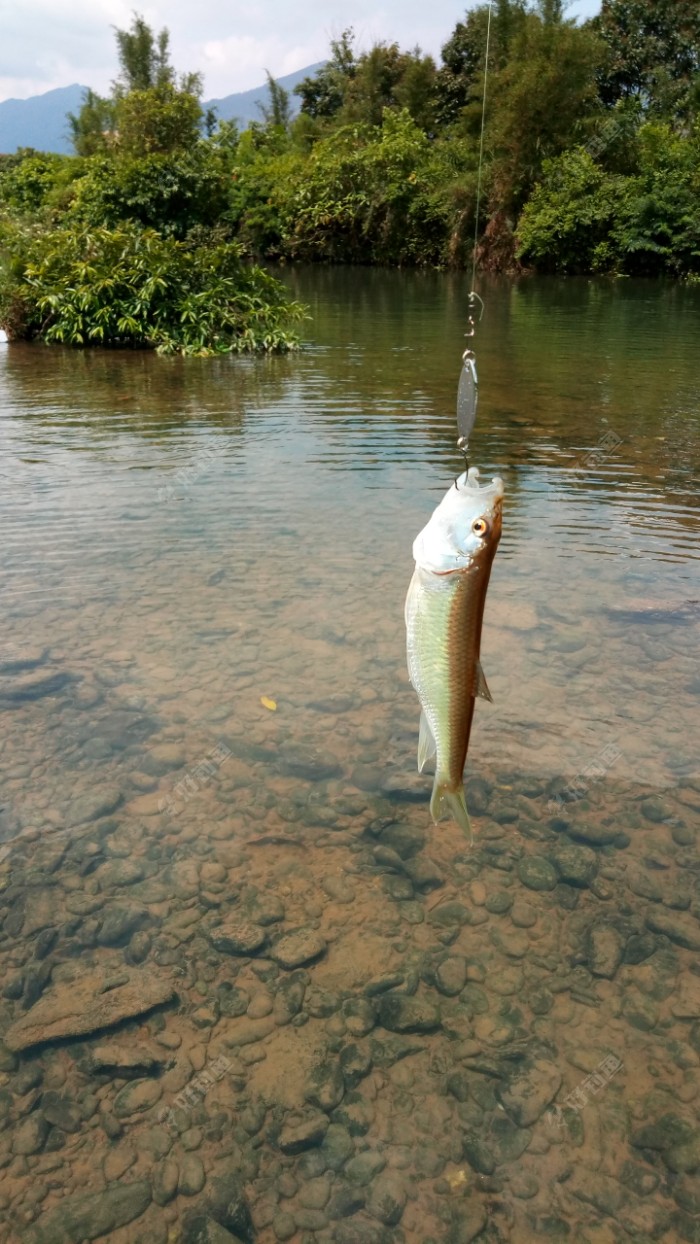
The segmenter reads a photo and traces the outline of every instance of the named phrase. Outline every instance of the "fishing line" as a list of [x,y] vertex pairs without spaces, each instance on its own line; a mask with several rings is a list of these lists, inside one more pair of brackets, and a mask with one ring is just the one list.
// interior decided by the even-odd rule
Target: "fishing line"
[[489,0],[488,11],[483,90],[480,140],[478,170],[475,221],[471,290],[470,299],[475,296],[476,252],[477,248],[479,215],[481,195],[483,157],[484,145],[486,103],[487,96],[488,69],[492,7],[492,0]]
[[[482,109],[476,196],[471,288],[468,301],[468,326],[465,336],[469,339],[474,337],[476,330],[476,309],[480,306],[479,321],[483,315],[484,303],[475,290],[479,218],[480,211],[487,93],[492,7],[492,0],[489,0],[488,9],[482,102]],[[469,467],[468,454],[468,442],[475,422],[478,399],[478,383],[475,354],[469,346],[463,353],[457,400],[458,447],[464,458],[466,471]]]

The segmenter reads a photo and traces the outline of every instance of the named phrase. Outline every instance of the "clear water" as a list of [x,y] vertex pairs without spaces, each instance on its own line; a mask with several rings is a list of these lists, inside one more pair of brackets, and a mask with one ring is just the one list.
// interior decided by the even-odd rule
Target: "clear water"
[[[699,1131],[694,1121],[700,1080],[698,773],[700,586],[698,479],[700,460],[699,290],[650,284],[541,281],[490,286],[476,344],[482,390],[471,461],[505,479],[504,531],[489,590],[481,656],[495,704],[477,706],[466,787],[477,835],[471,850],[454,826],[429,824],[429,781],[415,773],[418,709],[405,672],[403,610],[413,539],[459,468],[453,420],[467,293],[463,278],[373,271],[301,270],[283,276],[309,308],[308,347],[293,358],[171,361],[144,354],[72,353],[13,345],[0,352],[0,818],[4,885],[0,1033],[92,972],[175,982],[177,999],[106,1033],[67,1034],[7,1058],[8,1111],[0,1141],[0,1212],[10,1239],[89,1238],[84,1222],[70,1226],[70,1202],[83,1191],[151,1185],[163,1160],[203,1168],[204,1187],[107,1223],[107,1238],[126,1241],[179,1239],[188,1212],[209,1205],[219,1175],[241,1170],[257,1239],[370,1241],[700,1239]],[[304,1105],[316,1064],[337,1067],[352,1044],[374,1063],[327,1113],[385,1168],[356,1192],[356,1167],[327,1163],[323,1144],[294,1156],[279,1147],[279,1125]],[[299,927],[327,944],[320,957],[300,968],[307,993],[298,1015],[281,1022],[279,997],[291,970],[277,963],[276,939]],[[88,1069],[93,1050],[107,1040],[150,1042],[167,1058],[151,1067]],[[437,1008],[439,1027],[396,1037],[384,996]],[[244,915],[267,939],[249,956],[222,951],[215,931]],[[150,1104],[122,1118],[123,1135],[112,1137],[101,1122],[135,1075]],[[671,1112],[692,1153],[640,1144],[640,1132]],[[80,1105],[76,1131],[57,1126],[47,1093]],[[221,994],[233,980],[251,1001],[247,1016],[226,1014]],[[513,1079],[540,1102],[535,1120],[507,1096]],[[189,1079],[195,1092],[176,1128],[165,1117]],[[201,1094],[196,1077],[223,1056],[227,1073]],[[446,993],[435,973],[446,955],[462,987]],[[367,1001],[368,982],[394,972],[403,980]],[[398,1223],[378,1202],[408,1196]],[[355,1187],[352,1213],[337,1214],[339,1193]],[[114,935],[103,927],[114,910],[128,913]],[[49,1115],[32,1143],[20,1129]],[[26,1069],[42,1076],[25,1097]],[[417,1047],[396,1058],[396,1039]]]

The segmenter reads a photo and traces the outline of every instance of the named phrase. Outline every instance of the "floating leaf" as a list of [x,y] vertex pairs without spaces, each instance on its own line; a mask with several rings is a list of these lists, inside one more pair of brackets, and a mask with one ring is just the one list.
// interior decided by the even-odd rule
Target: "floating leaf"
[[277,711],[277,705],[276,701],[266,696],[262,696],[260,700],[261,704],[266,708],[271,711]]

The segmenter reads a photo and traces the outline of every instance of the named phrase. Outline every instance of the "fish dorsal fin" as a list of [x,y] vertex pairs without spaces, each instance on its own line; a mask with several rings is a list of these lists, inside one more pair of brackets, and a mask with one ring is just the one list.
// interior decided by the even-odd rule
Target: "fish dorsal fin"
[[479,697],[493,703],[492,696],[488,687],[482,667],[479,660],[477,658],[474,674],[474,681],[472,693],[475,698]]
[[432,731],[424,711],[421,712],[419,731],[418,754],[418,771],[422,773],[426,765],[436,757],[436,746]]

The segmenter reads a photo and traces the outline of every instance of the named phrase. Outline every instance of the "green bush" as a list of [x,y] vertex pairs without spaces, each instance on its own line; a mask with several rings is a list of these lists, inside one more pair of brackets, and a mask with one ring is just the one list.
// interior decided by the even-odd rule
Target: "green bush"
[[157,154],[134,158],[96,156],[84,161],[85,174],[74,183],[70,214],[84,225],[115,227],[122,221],[131,220],[182,240],[195,225],[214,225],[224,217],[228,206],[230,176],[226,155],[201,142],[191,151],[167,155]]
[[285,350],[297,343],[291,327],[303,316],[302,308],[288,299],[284,286],[258,268],[242,263],[240,246],[215,236],[205,243],[194,237],[187,244],[130,223],[114,228],[61,229],[40,233],[7,226],[4,231],[6,266],[0,293],[0,322],[12,337],[33,338],[75,346],[152,347],[163,353],[208,354],[250,350]]
[[81,169],[83,162],[74,157],[43,153],[26,149],[14,157],[6,157],[0,167],[0,209],[22,215],[39,212],[55,194],[58,188],[68,185]]
[[308,153],[291,150],[280,152],[262,146],[251,153],[249,139],[244,134],[233,171],[230,214],[242,238],[259,252],[291,258],[356,263],[441,263],[449,235],[449,191],[443,194],[438,181],[445,162],[435,158],[433,145],[407,111],[385,111],[383,126],[347,125],[316,142]]
[[638,165],[630,175],[605,172],[585,149],[576,148],[545,164],[543,178],[525,206],[518,225],[519,257],[541,268],[565,272],[606,271],[644,275],[668,273],[679,276],[700,270],[700,129],[687,137],[675,135],[667,125],[645,124],[637,134]]

